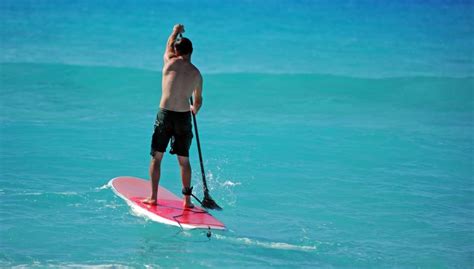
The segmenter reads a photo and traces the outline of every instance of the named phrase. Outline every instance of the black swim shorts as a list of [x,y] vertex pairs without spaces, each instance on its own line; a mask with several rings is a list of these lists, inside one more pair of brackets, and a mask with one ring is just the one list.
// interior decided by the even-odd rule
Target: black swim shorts
[[171,149],[169,153],[187,157],[189,156],[189,150],[193,136],[192,132],[191,117],[191,112],[176,112],[160,108],[155,121],[153,134],[151,144],[151,150],[150,154],[154,157],[155,152],[165,152],[168,144],[171,138]]

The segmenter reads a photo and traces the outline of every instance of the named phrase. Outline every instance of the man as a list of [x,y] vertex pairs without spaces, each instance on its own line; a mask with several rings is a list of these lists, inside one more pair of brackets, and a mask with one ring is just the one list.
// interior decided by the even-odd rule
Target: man
[[[168,39],[164,56],[164,66],[162,72],[162,95],[160,103],[160,108],[156,118],[154,131],[151,143],[151,153],[152,159],[150,165],[150,174],[152,191],[151,196],[147,199],[143,200],[144,203],[149,204],[156,205],[158,200],[157,193],[159,183],[161,162],[163,155],[170,140],[171,140],[171,154],[177,154],[179,164],[181,172],[183,191],[183,207],[188,208],[194,207],[190,197],[192,190],[190,185],[191,181],[191,168],[189,160],[189,150],[193,136],[192,132],[191,117],[191,112],[197,114],[202,104],[202,87],[203,81],[200,72],[191,62],[191,56],[193,49],[191,41],[186,38],[181,38],[177,40],[178,35],[184,33],[184,25],[178,24],[174,26],[173,31]],[[194,96],[194,106],[190,105],[189,100],[192,95]]]

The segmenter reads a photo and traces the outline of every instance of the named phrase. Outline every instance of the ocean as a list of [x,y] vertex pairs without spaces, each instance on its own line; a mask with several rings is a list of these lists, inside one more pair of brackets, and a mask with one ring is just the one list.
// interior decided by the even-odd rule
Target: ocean
[[[306,1],[302,0],[180,1],[5,1],[0,2],[0,268],[470,268],[474,266],[474,22],[473,1]],[[183,230],[138,216],[107,184],[115,176],[131,176],[148,179],[149,145],[160,97],[162,57],[167,38],[176,22],[185,24],[186,34],[194,43],[193,63],[202,70],[204,81],[204,104],[197,118],[210,194],[224,210],[211,213],[227,225],[227,231],[214,231],[210,241],[202,230]],[[182,189],[176,157],[165,154],[160,184],[176,194]],[[202,198],[202,185],[195,139],[190,152],[195,193]]]

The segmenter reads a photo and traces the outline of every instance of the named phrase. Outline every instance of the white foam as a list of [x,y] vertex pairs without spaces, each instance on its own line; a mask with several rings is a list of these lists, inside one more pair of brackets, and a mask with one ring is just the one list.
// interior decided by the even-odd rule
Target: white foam
[[54,192],[54,194],[62,195],[67,196],[71,196],[78,195],[78,194],[77,192],[67,191],[65,192]]
[[28,193],[24,193],[20,195],[33,196],[38,196],[44,194],[40,192],[30,192]]
[[297,245],[281,242],[266,242],[248,238],[244,237],[238,238],[240,237],[227,237],[219,234],[215,234],[215,238],[217,239],[230,241],[236,243],[244,244],[247,245],[251,245],[265,248],[274,249],[286,250],[305,251],[314,251],[316,250],[316,246]]
[[28,264],[12,266],[11,268],[19,269],[35,267],[46,268],[84,268],[105,269],[112,268],[110,269],[125,268],[134,268],[132,267],[120,264],[99,264],[95,265],[83,264],[73,264],[75,263],[69,264],[62,263],[58,264],[43,264],[39,262],[36,261],[32,263],[34,264]]
[[111,188],[111,186],[110,182],[106,184],[104,184],[104,185],[100,187],[97,187],[94,189],[98,190],[102,190]]
[[233,186],[231,187],[241,185],[241,183],[239,182],[235,182],[235,183],[229,180],[228,180],[223,183],[220,184],[223,186]]

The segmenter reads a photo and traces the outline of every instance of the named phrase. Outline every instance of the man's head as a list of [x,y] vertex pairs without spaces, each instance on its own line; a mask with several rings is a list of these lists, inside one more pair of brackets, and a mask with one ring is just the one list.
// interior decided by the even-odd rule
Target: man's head
[[191,55],[193,51],[193,49],[192,42],[187,38],[181,37],[183,38],[181,38],[175,42],[174,47],[175,50],[177,55],[182,56],[187,55]]

